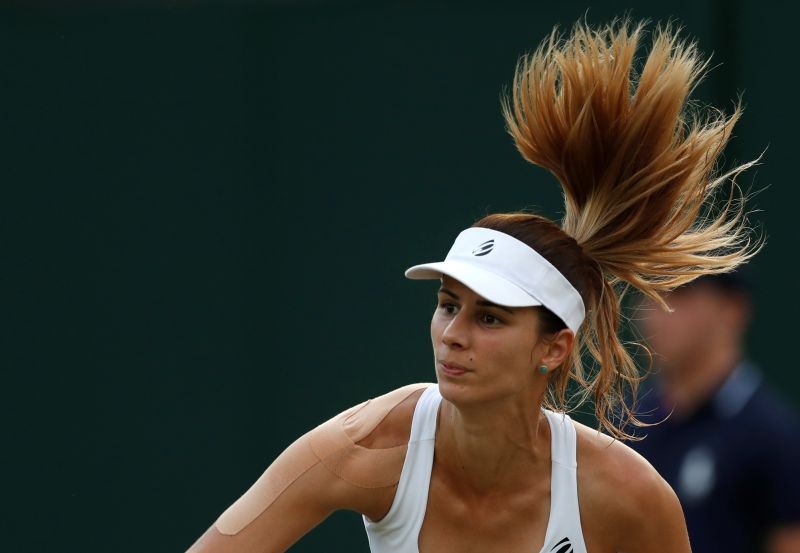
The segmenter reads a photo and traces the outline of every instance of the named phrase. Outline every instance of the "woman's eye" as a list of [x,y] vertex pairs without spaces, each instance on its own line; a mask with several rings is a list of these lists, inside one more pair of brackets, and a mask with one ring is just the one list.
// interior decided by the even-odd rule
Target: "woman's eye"
[[446,313],[451,314],[455,312],[448,309],[457,307],[454,304],[445,302],[440,304],[440,308],[442,308]]
[[502,321],[496,317],[490,314],[486,314],[483,316],[484,322],[485,322],[490,325],[495,325],[501,323]]

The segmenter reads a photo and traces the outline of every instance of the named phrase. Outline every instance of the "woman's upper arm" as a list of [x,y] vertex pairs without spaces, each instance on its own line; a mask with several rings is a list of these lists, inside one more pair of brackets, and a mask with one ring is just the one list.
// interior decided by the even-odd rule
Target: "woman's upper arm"
[[635,482],[629,493],[632,495],[627,515],[622,518],[623,525],[627,526],[628,532],[622,532],[623,538],[620,551],[624,553],[690,553],[691,549],[684,515],[679,499],[669,484],[651,468],[652,473],[641,478],[639,482]]
[[247,491],[223,512],[210,528],[191,546],[187,553],[276,553],[284,551],[335,511],[343,509],[369,513],[375,488],[390,488],[398,482],[407,442],[390,448],[369,449],[357,444],[369,435],[395,406],[424,385],[412,384],[349,408],[300,437],[282,452]]
[[323,465],[310,449],[308,433],[286,448],[247,491],[225,511],[188,551],[192,553],[268,553],[284,551],[334,511],[345,507],[351,488]]

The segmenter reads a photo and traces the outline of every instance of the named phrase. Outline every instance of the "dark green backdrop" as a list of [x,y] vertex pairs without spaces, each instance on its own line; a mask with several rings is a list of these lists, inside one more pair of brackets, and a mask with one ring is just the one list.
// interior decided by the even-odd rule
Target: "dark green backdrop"
[[[40,3],[0,7],[0,87],[3,137],[2,190],[4,443],[4,551],[183,552],[295,437],[347,407],[411,381],[434,381],[428,324],[435,301],[434,283],[405,280],[406,266],[443,257],[456,234],[484,213],[535,206],[558,218],[561,192],[549,175],[522,162],[503,130],[498,99],[519,55],[535,46],[557,22],[567,27],[588,10],[589,21],[603,22],[632,6],[634,17],[677,18],[718,64],[698,95],[727,109],[742,90],[747,108],[727,160],[753,158],[769,145],[762,167],[747,173],[742,184],[768,188],[753,203],[770,241],[755,265],[761,284],[750,348],[771,379],[797,404],[800,387],[794,360],[796,293],[795,251],[797,88],[795,43],[798,8],[778,2],[467,2],[285,2],[87,4],[80,7]],[[359,515],[338,512],[300,542],[295,551],[368,551]]]

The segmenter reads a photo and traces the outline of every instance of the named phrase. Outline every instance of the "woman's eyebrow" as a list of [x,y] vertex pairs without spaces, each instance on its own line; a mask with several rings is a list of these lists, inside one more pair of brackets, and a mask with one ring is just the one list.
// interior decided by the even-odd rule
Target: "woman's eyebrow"
[[[491,307],[495,308],[500,309],[512,315],[515,313],[506,307],[496,304],[487,300],[479,300],[475,304],[482,306]],[[452,297],[457,300],[461,299],[456,294],[447,288],[441,287],[439,290],[440,293],[444,293]]]
[[489,307],[497,308],[502,310],[512,315],[515,313],[508,308],[494,303],[486,300],[480,300],[475,303],[478,305]]
[[455,293],[448,289],[444,287],[440,287],[438,291],[439,293],[443,293],[447,294],[457,300],[461,299]]

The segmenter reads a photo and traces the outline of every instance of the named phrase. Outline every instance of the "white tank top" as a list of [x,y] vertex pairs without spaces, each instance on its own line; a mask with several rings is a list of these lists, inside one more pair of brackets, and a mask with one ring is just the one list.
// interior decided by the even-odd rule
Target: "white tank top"
[[[435,433],[439,405],[442,398],[437,384],[433,383],[421,394],[413,414],[410,438],[395,497],[388,513],[379,521],[375,522],[362,515],[372,553],[418,553],[418,536],[425,516],[431,472],[433,464]],[[580,522],[576,478],[576,431],[569,416],[543,409],[551,429],[551,446],[552,468],[550,513],[543,548],[537,553],[587,553]]]

